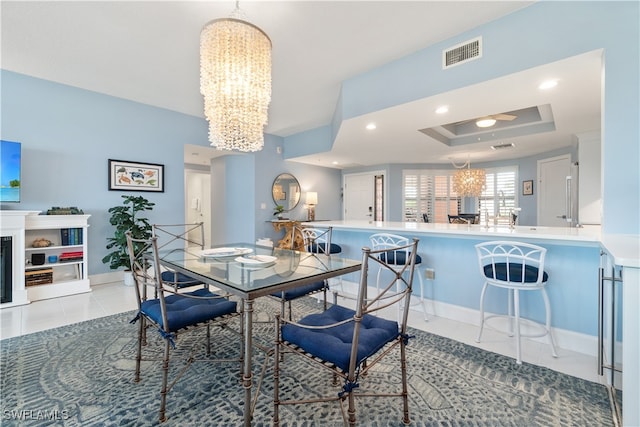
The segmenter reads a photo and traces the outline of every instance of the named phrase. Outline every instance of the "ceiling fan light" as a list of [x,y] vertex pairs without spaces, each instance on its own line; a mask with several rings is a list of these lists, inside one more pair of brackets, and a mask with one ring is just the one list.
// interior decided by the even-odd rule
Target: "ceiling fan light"
[[495,125],[496,121],[495,119],[491,118],[484,118],[476,121],[476,126],[483,128],[491,127],[491,126]]

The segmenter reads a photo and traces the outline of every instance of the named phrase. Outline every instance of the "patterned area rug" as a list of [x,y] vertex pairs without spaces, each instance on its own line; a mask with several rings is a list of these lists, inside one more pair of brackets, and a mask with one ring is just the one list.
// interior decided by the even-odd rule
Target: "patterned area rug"
[[[136,326],[128,323],[134,314],[130,312],[1,341],[1,391],[2,425],[127,426],[157,425],[159,403],[160,365],[144,361],[141,383],[133,383]],[[410,415],[414,426],[611,426],[613,421],[606,388],[601,385],[525,363],[518,367],[512,359],[422,331],[412,330],[413,338],[408,348]],[[195,362],[168,395],[166,426],[237,426],[242,424],[243,396],[238,364],[233,363]],[[288,394],[313,393],[317,387],[329,393],[337,393],[327,372],[311,370],[300,358],[286,356],[281,381],[283,392]],[[343,425],[339,405],[308,405],[280,408],[282,426],[338,426]],[[401,405],[397,399],[374,400],[358,399],[359,426],[401,426]],[[273,338],[273,324],[267,322],[279,306],[265,298],[256,303],[256,318],[265,322],[255,326],[256,341],[268,345]],[[272,375],[268,370],[254,412],[254,426],[271,426],[272,406]],[[214,330],[212,339],[217,357],[237,355],[239,348],[238,336],[227,330]],[[377,366],[383,375],[381,381],[373,381],[375,375],[361,381],[361,389],[395,387],[399,382],[399,372],[394,364]],[[187,340],[178,338],[174,369],[193,351],[202,352],[187,346]],[[163,344],[156,331],[149,330],[150,343],[147,356],[158,356]],[[318,304],[310,299],[296,304],[296,314],[318,309]],[[266,354],[257,350],[254,360],[256,378]],[[292,373],[306,372],[304,381],[293,381]]]

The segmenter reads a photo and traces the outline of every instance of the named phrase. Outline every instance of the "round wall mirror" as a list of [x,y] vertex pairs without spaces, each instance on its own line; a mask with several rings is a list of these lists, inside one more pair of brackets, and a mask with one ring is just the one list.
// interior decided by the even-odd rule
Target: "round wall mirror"
[[292,174],[284,173],[277,176],[274,181],[272,187],[272,196],[275,204],[283,206],[284,211],[289,211],[295,208],[299,204],[301,193],[300,186],[298,181]]

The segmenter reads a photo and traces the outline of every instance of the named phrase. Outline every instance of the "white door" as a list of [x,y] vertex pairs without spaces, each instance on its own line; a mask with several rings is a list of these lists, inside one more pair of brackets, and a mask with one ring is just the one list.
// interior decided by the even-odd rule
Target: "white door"
[[375,196],[375,189],[376,175],[381,175],[383,172],[369,172],[364,174],[350,174],[344,176],[344,213],[343,218],[346,220],[374,220]]
[[569,154],[538,161],[538,193],[537,200],[538,208],[537,217],[539,226],[568,226],[566,219],[567,211],[567,196],[566,192],[567,184],[567,176],[571,176],[571,162]]
[[[211,225],[211,184],[210,186],[211,177],[211,173],[191,170],[185,170],[185,218],[187,223],[204,222],[205,247],[210,247],[211,243],[211,234],[212,230]],[[195,241],[199,240],[199,236],[191,236]]]

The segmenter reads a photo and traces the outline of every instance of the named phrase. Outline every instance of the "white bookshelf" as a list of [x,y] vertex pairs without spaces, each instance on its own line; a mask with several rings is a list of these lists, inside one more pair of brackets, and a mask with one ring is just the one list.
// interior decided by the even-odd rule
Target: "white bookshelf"
[[[42,276],[51,275],[50,283],[32,284],[25,277],[25,285],[29,300],[32,301],[82,293],[91,291],[88,275],[87,243],[88,237],[88,219],[91,215],[28,215],[25,219],[25,246],[24,250],[25,256],[24,274],[28,276],[37,274]],[[63,242],[62,230],[73,230],[78,237],[77,239]],[[33,247],[33,242],[40,238],[49,240],[52,244],[47,247]],[[65,261],[61,260],[62,254],[81,253],[72,260]],[[44,263],[36,265],[33,264],[34,256],[44,255]],[[54,262],[49,262],[50,256],[55,256],[58,260]]]

